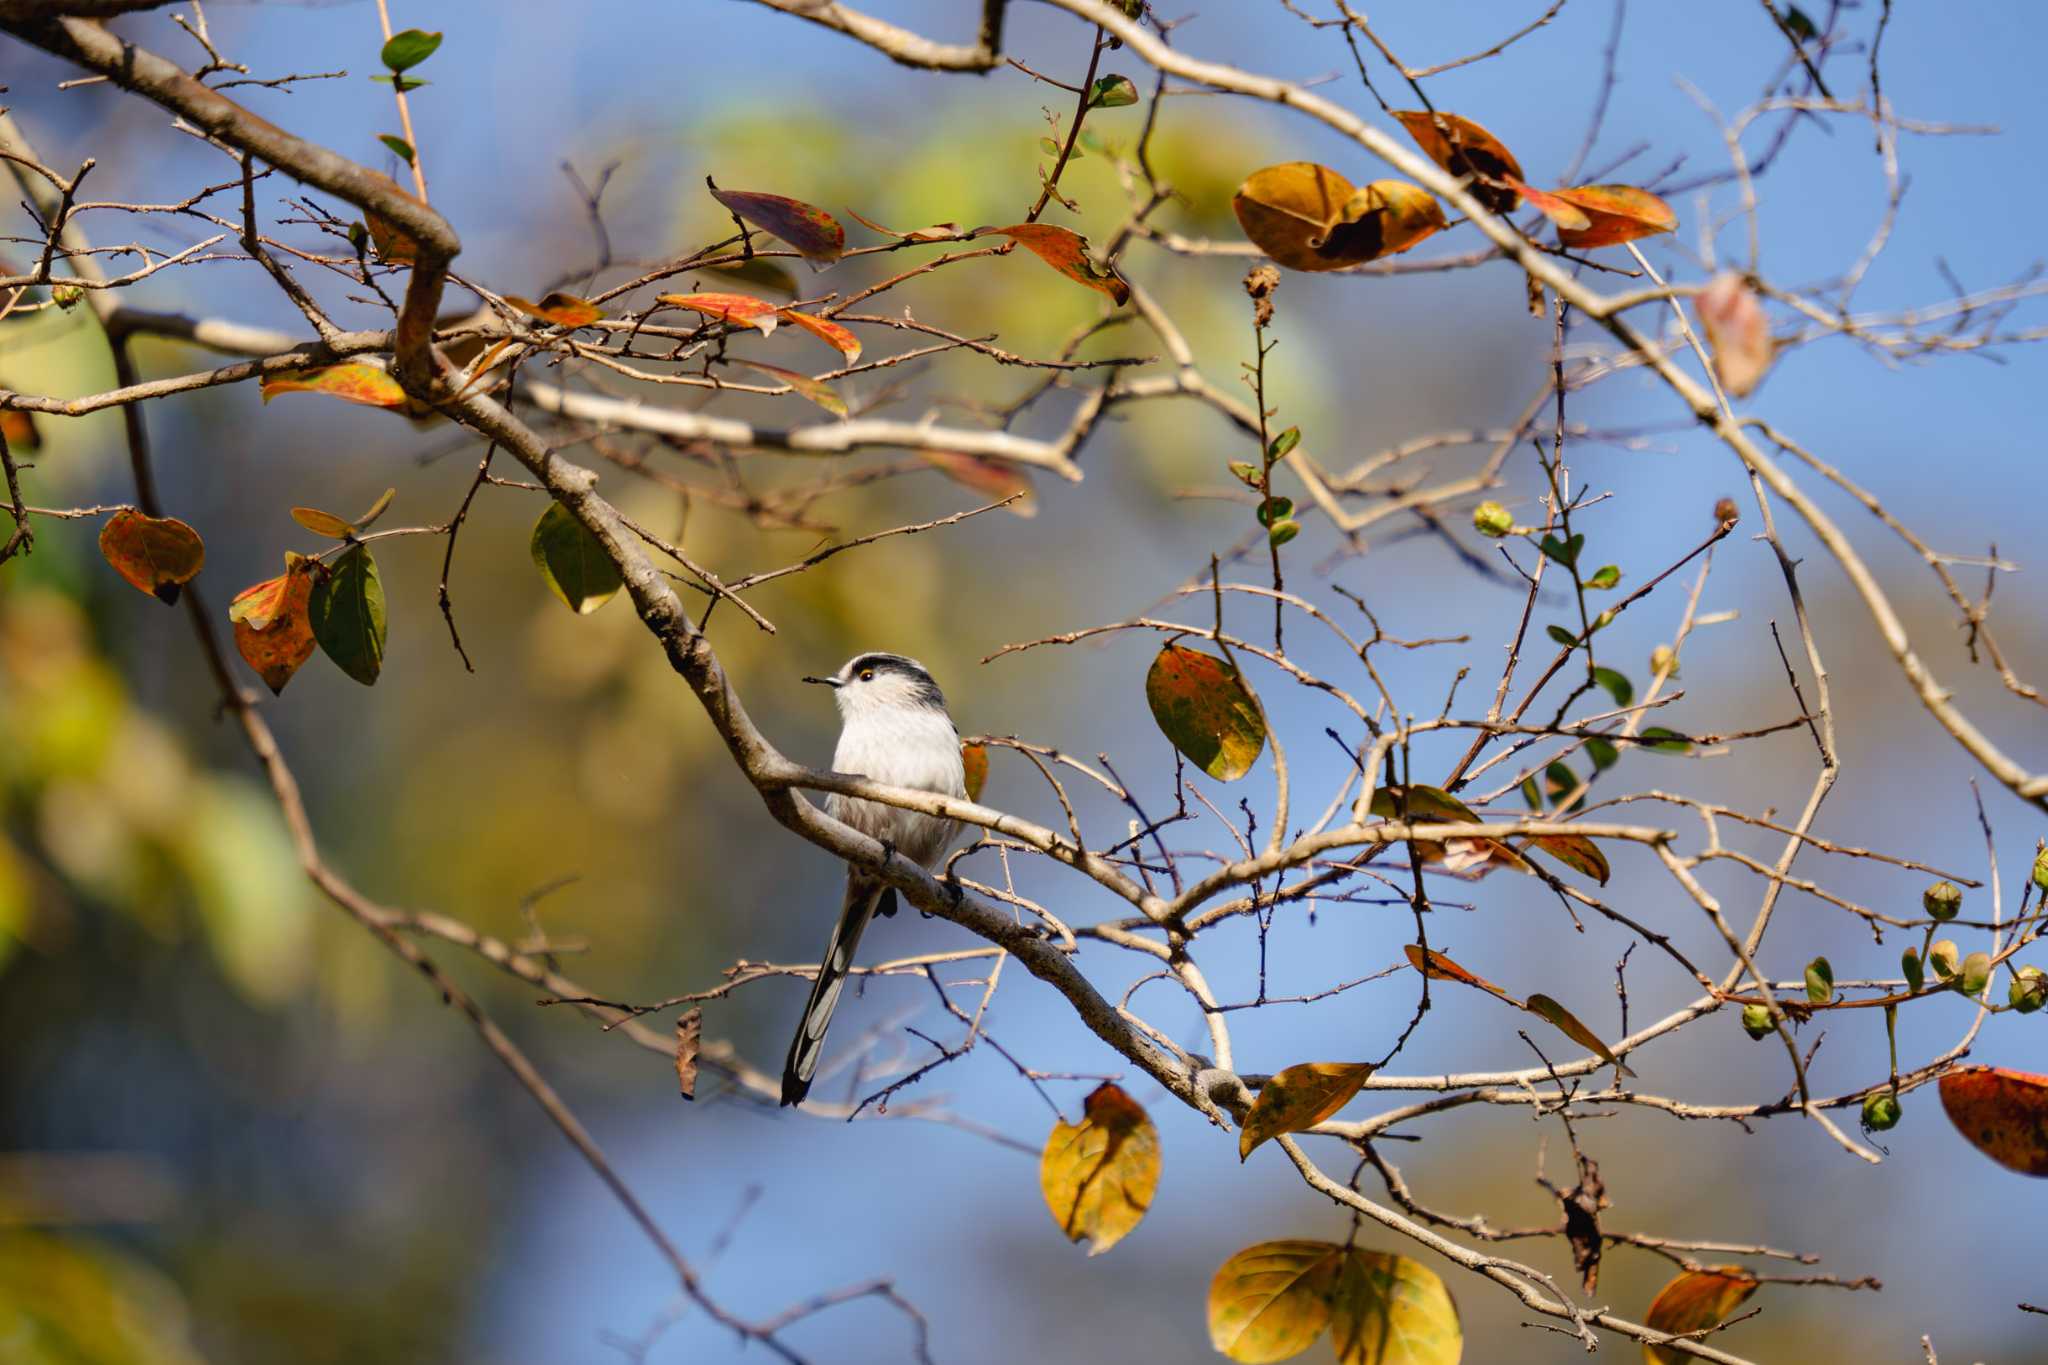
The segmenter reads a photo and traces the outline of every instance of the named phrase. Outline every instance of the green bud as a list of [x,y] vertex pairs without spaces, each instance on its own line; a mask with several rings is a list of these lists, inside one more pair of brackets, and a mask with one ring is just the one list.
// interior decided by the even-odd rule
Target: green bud
[[1932,919],[1944,922],[1954,919],[1959,912],[1962,896],[1960,889],[1946,880],[1931,885],[1923,893],[1923,908]]
[[1901,964],[1902,970],[1908,989],[1916,994],[1922,989],[1924,982],[1924,965],[1916,951],[1909,947],[1902,952]]
[[2044,892],[2048,892],[2048,846],[2043,846],[2038,852],[2032,868],[2031,878],[2035,886]]
[[1300,525],[1290,517],[1272,523],[1268,529],[1269,544],[1276,549],[1286,544],[1300,533]]
[[1775,1031],[1769,1010],[1762,1004],[1750,1004],[1743,1007],[1741,1019],[1743,1029],[1753,1039],[1761,1039],[1769,1036]]
[[2048,976],[2039,967],[2025,966],[2016,970],[2009,992],[2009,1003],[2014,1010],[2021,1013],[2032,1013],[2041,1009],[2048,1001]]
[[1868,1131],[1887,1131],[1895,1127],[1900,1120],[1902,1112],[1898,1098],[1888,1091],[1874,1092],[1865,1098],[1862,1108],[1862,1127]]
[[1927,961],[1938,978],[1946,982],[1956,975],[1961,958],[1960,950],[1953,940],[1941,939],[1931,945],[1927,953]]
[[1980,951],[1971,953],[1963,959],[1957,978],[1958,989],[1967,996],[1975,997],[1981,995],[1989,985],[1992,969],[1990,955]]
[[59,284],[54,287],[52,293],[53,300],[60,310],[68,311],[77,305],[85,295],[83,289],[75,285]]
[[1486,501],[1476,507],[1473,514],[1473,523],[1476,531],[1489,538],[1501,538],[1513,533],[1514,523],[1512,516],[1504,506],[1496,501]]

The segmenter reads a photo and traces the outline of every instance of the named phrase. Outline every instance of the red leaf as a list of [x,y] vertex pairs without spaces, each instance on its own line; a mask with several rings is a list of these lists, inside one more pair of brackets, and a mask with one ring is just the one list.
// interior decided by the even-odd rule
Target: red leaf
[[1540,191],[1513,179],[1510,184],[1559,227],[1559,241],[1566,247],[1587,248],[1622,244],[1646,236],[1673,231],[1678,223],[1675,212],[1663,199],[1643,189],[1624,185],[1600,185]]
[[810,332],[839,350],[847,365],[856,364],[862,351],[862,343],[849,329],[833,321],[784,307],[778,311],[780,317]]
[[840,259],[844,250],[844,229],[830,214],[812,205],[785,196],[757,192],[720,190],[706,178],[712,196],[733,213],[786,242],[813,264],[830,264]]
[[658,302],[693,310],[712,318],[736,326],[753,326],[765,336],[771,334],[779,321],[781,311],[777,306],[748,295],[727,293],[698,293],[694,294],[666,294],[658,296]]
[[310,559],[288,552],[286,574],[249,587],[234,598],[229,608],[238,653],[277,695],[316,648],[309,615],[313,577]]

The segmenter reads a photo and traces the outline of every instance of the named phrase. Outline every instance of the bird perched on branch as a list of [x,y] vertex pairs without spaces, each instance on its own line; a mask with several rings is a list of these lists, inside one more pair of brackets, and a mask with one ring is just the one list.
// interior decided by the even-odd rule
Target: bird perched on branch
[[[806,677],[803,681],[832,687],[843,721],[832,764],[834,771],[965,800],[966,788],[960,737],[947,711],[944,696],[922,663],[890,652],[857,655],[831,677]],[[782,1104],[799,1104],[807,1094],[860,937],[872,916],[895,914],[896,894],[871,870],[849,865],[841,910],[787,1058],[782,1084]],[[826,813],[927,869],[934,866],[958,834],[957,821],[832,793],[825,802]]]

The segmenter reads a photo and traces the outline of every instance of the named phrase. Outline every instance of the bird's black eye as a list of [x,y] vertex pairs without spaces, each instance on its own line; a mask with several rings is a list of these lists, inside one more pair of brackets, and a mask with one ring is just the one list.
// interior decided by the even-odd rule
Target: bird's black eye
[[870,669],[863,669],[859,675],[860,681],[872,681],[875,676],[874,670]]

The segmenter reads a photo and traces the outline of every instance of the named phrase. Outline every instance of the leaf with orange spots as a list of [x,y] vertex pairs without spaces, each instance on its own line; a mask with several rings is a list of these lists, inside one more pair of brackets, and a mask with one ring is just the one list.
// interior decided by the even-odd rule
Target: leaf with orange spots
[[1558,226],[1560,243],[1569,248],[1588,248],[1621,244],[1648,236],[1674,231],[1678,224],[1675,212],[1663,199],[1643,189],[1624,185],[1598,185],[1542,191],[1515,180],[1512,186]]
[[1514,155],[1488,130],[1471,120],[1441,111],[1393,111],[1393,115],[1430,159],[1454,175],[1474,174],[1479,178],[1471,188],[1472,195],[1495,214],[1512,212],[1520,198],[1510,182],[1521,180],[1522,170]]
[[505,295],[504,302],[523,313],[541,320],[572,328],[584,327],[606,316],[601,308],[577,296],[555,290],[536,303],[519,296]]
[[[1685,1272],[1668,1282],[1651,1303],[1645,1319],[1646,1325],[1661,1332],[1677,1335],[1692,1333],[1715,1327],[1754,1293],[1760,1282],[1743,1267],[1727,1265],[1706,1270]],[[1694,1358],[1659,1346],[1645,1344],[1643,1352],[1646,1365],[1679,1365]]]
[[1161,1172],[1157,1129],[1142,1107],[1114,1083],[1105,1082],[1086,1098],[1083,1122],[1076,1126],[1059,1119],[1046,1142],[1041,1159],[1041,1189],[1054,1219],[1071,1242],[1089,1241],[1090,1256],[1106,1252],[1139,1224],[1151,1204]]
[[266,403],[278,394],[300,392],[325,394],[353,403],[382,408],[399,408],[407,405],[407,396],[395,377],[382,367],[366,362],[349,362],[340,364],[274,373],[264,376],[260,385],[261,398]]
[[1086,238],[1066,228],[1048,224],[1019,224],[1005,227],[982,227],[973,236],[1003,235],[1024,247],[1067,278],[1108,295],[1120,306],[1128,301],[1130,289],[1113,268],[1098,264],[1090,255]]
[[713,197],[731,212],[792,246],[813,265],[830,264],[839,260],[844,251],[844,229],[830,214],[814,206],[786,196],[759,192],[720,190],[707,176],[707,184]]
[[735,357],[731,357],[730,362],[767,374],[818,406],[843,419],[848,416],[848,407],[844,399],[822,381],[784,367]]
[[987,457],[958,452],[925,450],[917,452],[923,459],[956,482],[994,500],[1023,495],[1016,501],[1008,504],[1008,510],[1020,517],[1031,518],[1037,515],[1034,486],[1028,476],[1014,465]]
[[1942,1076],[1938,1086],[1943,1107],[1953,1125],[1973,1146],[2007,1169],[2030,1176],[2048,1177],[2048,1076],[1989,1066],[1970,1066],[1955,1069]]
[[978,802],[985,785],[989,770],[989,760],[986,747],[979,743],[963,743],[961,748],[965,790],[969,801]]
[[1156,723],[1178,750],[1210,776],[1222,781],[1234,781],[1248,773],[1265,745],[1266,721],[1258,702],[1230,662],[1177,644],[1168,644],[1156,656],[1146,679],[1146,695]]
[[1725,270],[1694,298],[1694,309],[1704,328],[1717,377],[1730,397],[1744,397],[1754,391],[1773,362],[1775,351],[1768,320],[1756,295],[1741,275]]
[[188,524],[173,518],[155,518],[129,508],[115,512],[102,529],[98,542],[104,558],[128,583],[168,604],[177,602],[181,587],[201,572],[205,557],[203,540]]
[[779,310],[779,316],[813,334],[838,349],[848,366],[857,363],[862,351],[862,343],[849,329],[834,321],[784,307]]
[[1240,1160],[1245,1160],[1260,1144],[1281,1134],[1305,1131],[1335,1114],[1358,1093],[1375,1068],[1371,1062],[1343,1063],[1313,1062],[1290,1066],[1268,1078],[1244,1118],[1240,1136]]
[[772,333],[781,317],[778,306],[748,295],[729,293],[697,293],[693,294],[666,294],[658,296],[658,302],[692,310],[711,318],[735,326],[752,326],[765,336]]
[[1233,209],[1247,238],[1278,264],[1296,270],[1317,272],[1341,269],[1405,251],[1447,225],[1440,206],[1423,189],[1391,178],[1356,187],[1338,172],[1313,162],[1292,162],[1266,167],[1250,175],[1233,196]]
[[286,553],[286,573],[243,590],[231,602],[228,611],[238,653],[277,695],[317,647],[310,620],[310,602],[313,584],[312,562],[300,554]]

